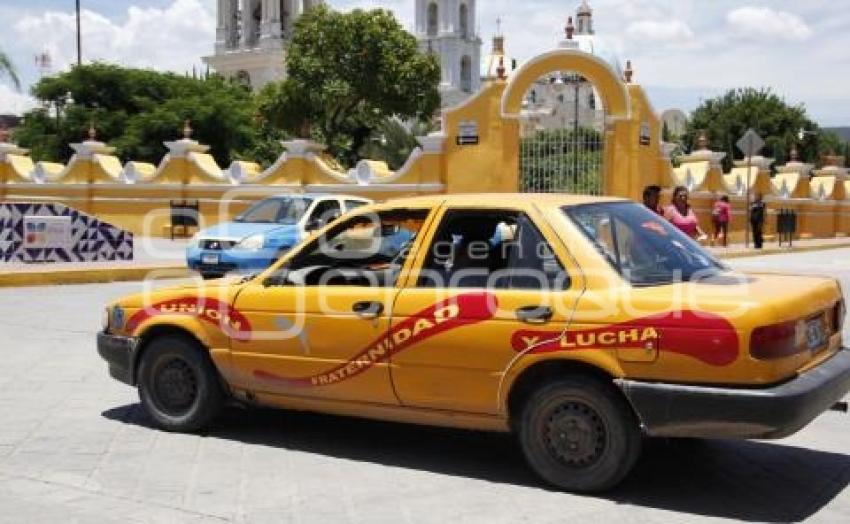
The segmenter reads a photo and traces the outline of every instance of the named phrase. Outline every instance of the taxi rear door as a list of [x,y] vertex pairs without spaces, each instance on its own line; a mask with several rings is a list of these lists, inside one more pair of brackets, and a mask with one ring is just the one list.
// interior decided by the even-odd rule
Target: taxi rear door
[[498,398],[503,377],[530,345],[558,340],[568,323],[583,284],[575,267],[553,251],[556,240],[553,233],[541,220],[533,206],[522,208],[471,206],[452,206],[443,210],[417,253],[414,268],[395,301],[390,329],[391,335],[406,346],[394,349],[391,371],[393,385],[401,403],[406,406],[494,414],[500,411]]

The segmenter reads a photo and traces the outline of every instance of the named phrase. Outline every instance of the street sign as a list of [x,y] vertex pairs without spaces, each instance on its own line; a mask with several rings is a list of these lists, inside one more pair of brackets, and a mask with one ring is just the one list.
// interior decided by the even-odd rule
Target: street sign
[[765,144],[764,140],[762,139],[754,129],[750,128],[741,138],[736,144],[739,150],[747,157],[756,156],[761,151]]

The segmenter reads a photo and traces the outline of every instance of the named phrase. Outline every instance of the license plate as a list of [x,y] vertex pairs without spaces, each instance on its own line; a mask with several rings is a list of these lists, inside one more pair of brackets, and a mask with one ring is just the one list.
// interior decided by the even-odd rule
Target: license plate
[[808,320],[806,324],[806,335],[807,345],[809,350],[815,350],[826,344],[826,336],[822,320],[820,317]]
[[201,257],[202,264],[207,265],[218,265],[220,260],[219,255],[215,254],[203,254]]

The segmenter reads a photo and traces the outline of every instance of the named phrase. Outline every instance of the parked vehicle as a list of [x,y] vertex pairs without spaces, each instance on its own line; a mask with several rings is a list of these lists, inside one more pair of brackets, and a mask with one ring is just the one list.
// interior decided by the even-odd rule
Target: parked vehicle
[[159,427],[172,431],[196,431],[210,424],[228,398],[244,403],[422,424],[514,432],[530,466],[546,481],[566,490],[600,492],[624,479],[637,460],[645,436],[771,439],[791,435],[837,404],[850,389],[850,351],[841,346],[844,303],[838,280],[823,277],[735,273],[661,217],[638,204],[612,198],[525,194],[436,196],[403,199],[361,208],[324,228],[256,277],[236,283],[223,281],[129,296],[108,306],[97,346],[113,377],[138,388],[142,405]]
[[337,218],[343,213],[372,202],[360,197],[341,195],[304,194],[274,196],[255,203],[232,221],[219,224],[199,232],[190,242],[187,248],[187,264],[190,269],[197,270],[205,278],[218,278],[229,272],[255,272],[266,268],[309,234]]

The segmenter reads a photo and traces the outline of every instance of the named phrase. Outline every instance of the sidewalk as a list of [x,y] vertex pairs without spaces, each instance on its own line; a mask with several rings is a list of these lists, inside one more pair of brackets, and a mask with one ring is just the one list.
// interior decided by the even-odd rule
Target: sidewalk
[[736,258],[787,253],[834,249],[850,247],[850,237],[837,238],[815,239],[794,240],[792,247],[788,247],[787,242],[780,248],[777,241],[765,242],[761,250],[754,249],[751,243],[749,248],[745,248],[744,243],[735,243],[731,244],[727,247],[707,247],[708,250],[720,258]]
[[[152,276],[160,278],[182,278],[190,274],[185,264],[185,252],[186,240],[174,240],[136,237],[136,251],[134,260],[125,262],[107,261],[103,262],[77,263],[28,264],[20,263],[0,263],[0,287],[9,287],[113,282],[118,281],[140,281]],[[762,250],[748,249],[742,244],[732,244],[728,247],[707,247],[710,251],[720,258],[725,259],[842,248],[850,247],[850,237],[840,238],[796,240],[793,244],[793,249],[786,246],[780,248],[776,242],[766,243]]]

